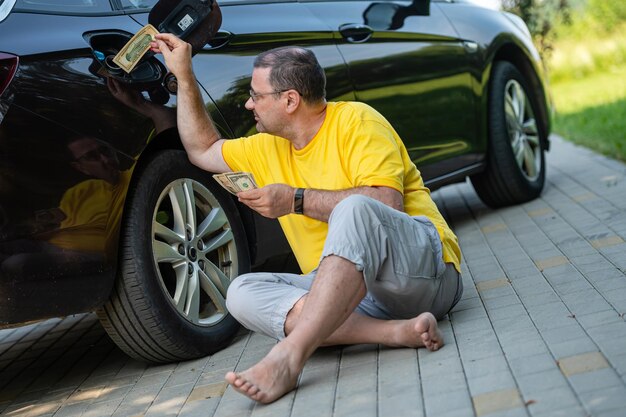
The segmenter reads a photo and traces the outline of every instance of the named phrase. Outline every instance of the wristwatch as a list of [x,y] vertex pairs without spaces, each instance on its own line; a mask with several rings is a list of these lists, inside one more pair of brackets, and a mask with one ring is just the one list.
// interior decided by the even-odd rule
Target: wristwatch
[[305,189],[303,188],[297,188],[294,197],[294,213],[297,214],[303,214],[304,206],[304,193]]

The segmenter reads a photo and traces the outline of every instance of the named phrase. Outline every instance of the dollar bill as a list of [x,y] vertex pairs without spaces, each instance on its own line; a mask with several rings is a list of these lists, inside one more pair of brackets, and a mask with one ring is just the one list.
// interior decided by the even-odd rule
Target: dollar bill
[[239,192],[258,188],[253,176],[251,173],[243,172],[226,172],[228,173],[216,174],[212,177],[224,188],[232,194],[236,194]]
[[216,181],[219,184],[229,192],[233,194],[236,194],[237,192],[233,185],[228,178],[225,177],[224,174],[216,174],[212,176]]
[[113,62],[116,64],[126,72],[130,73],[150,47],[150,43],[158,32],[156,28],[150,24],[143,27],[129,40],[113,59]]

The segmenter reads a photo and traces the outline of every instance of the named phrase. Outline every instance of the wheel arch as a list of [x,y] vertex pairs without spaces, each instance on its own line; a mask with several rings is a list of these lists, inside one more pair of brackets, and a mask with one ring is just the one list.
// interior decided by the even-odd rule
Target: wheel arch
[[[521,47],[512,42],[507,42],[500,46],[493,56],[492,63],[489,68],[489,78],[491,78],[491,72],[493,67],[493,63],[499,61],[507,61],[514,65],[521,73],[528,82],[536,100],[536,105],[541,117],[537,120],[541,134],[541,142],[544,149],[549,151],[549,141],[548,139],[551,128],[551,114],[548,97],[546,89],[546,84],[539,74],[539,70],[535,65]],[[488,102],[484,101],[485,108],[488,108]]]

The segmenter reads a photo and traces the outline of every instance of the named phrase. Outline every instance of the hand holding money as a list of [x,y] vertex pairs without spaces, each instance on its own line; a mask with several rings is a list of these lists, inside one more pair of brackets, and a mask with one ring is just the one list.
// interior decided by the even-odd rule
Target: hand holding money
[[212,177],[224,188],[231,193],[235,195],[239,192],[258,188],[253,176],[251,173],[243,172],[226,172],[228,173],[216,174]]
[[292,213],[294,202],[294,193],[296,189],[289,185],[281,183],[272,183],[257,189],[252,189],[247,192],[242,192],[238,194],[238,201],[242,203],[263,216],[269,218],[277,218]]
[[140,60],[150,48],[151,43],[154,39],[155,35],[159,33],[155,27],[147,23],[147,25],[140,29],[124,46],[112,60],[116,64],[126,72],[130,73]]

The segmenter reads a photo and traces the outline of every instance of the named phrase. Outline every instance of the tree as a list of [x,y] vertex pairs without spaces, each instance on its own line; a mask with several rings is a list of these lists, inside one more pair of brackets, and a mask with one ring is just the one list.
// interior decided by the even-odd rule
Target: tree
[[521,17],[527,24],[541,54],[544,55],[551,51],[555,35],[553,30],[556,22],[563,22],[567,24],[570,20],[570,0],[502,0],[502,9],[514,13]]

